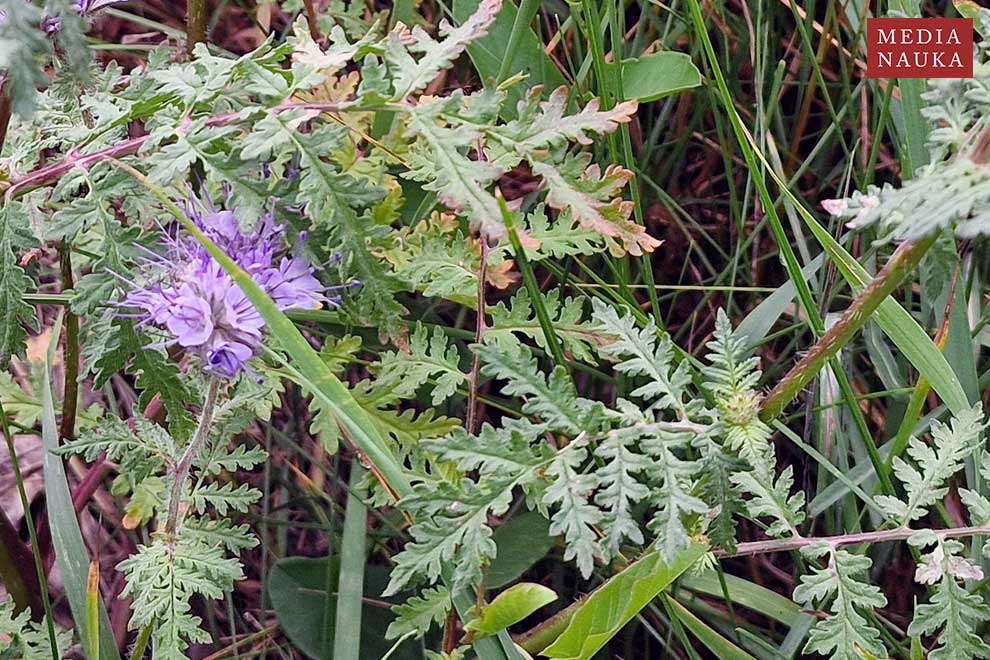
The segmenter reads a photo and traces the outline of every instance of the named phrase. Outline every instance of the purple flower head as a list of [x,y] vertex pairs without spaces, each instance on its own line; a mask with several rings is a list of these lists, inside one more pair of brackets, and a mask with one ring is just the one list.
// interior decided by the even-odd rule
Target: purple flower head
[[[243,292],[200,244],[192,237],[167,235],[165,255],[149,252],[142,285],[133,284],[120,306],[139,310],[140,323],[160,326],[172,337],[159,345],[178,345],[199,357],[205,372],[233,380],[260,349],[265,322]],[[276,225],[270,215],[261,219],[250,232],[243,231],[233,211],[214,209],[210,203],[189,202],[186,212],[197,226],[258,283],[272,298],[280,309],[312,309],[332,300],[325,295],[325,288],[314,275],[314,270],[298,250],[293,256],[286,255],[282,227]]]
[[42,31],[47,35],[52,35],[58,33],[62,28],[62,17],[46,15],[42,18],[41,27]]

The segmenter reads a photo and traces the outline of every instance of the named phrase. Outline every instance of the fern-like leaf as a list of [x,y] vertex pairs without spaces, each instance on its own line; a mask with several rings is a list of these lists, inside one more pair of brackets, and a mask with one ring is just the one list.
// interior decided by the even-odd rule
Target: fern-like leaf
[[404,398],[411,397],[423,385],[433,379],[432,402],[435,407],[455,393],[457,387],[467,380],[467,375],[460,371],[458,364],[459,358],[456,347],[451,345],[441,327],[434,327],[432,333],[418,322],[411,335],[407,351],[386,352],[374,366],[379,382],[394,384],[395,395]]
[[852,554],[845,550],[831,548],[827,544],[819,542],[802,549],[803,554],[812,559],[828,556],[828,566],[824,569],[814,568],[809,575],[804,575],[794,592],[794,600],[807,606],[829,603],[827,616],[818,620],[811,630],[804,652],[824,654],[838,660],[862,660],[865,651],[875,657],[887,657],[879,632],[861,613],[885,606],[888,601],[878,588],[860,580],[857,576],[867,572],[873,563],[868,557]]
[[673,562],[678,553],[690,545],[690,533],[684,517],[691,514],[705,514],[709,512],[709,506],[696,495],[696,481],[702,464],[698,461],[684,460],[676,454],[688,445],[693,436],[691,432],[661,431],[642,440],[643,449],[654,459],[649,475],[656,483],[652,490],[652,501],[658,510],[648,526],[656,535],[655,544],[666,562]]
[[393,606],[392,611],[397,617],[389,626],[385,635],[387,639],[396,639],[410,632],[415,632],[417,637],[421,637],[435,624],[441,624],[452,607],[451,595],[447,587],[440,587],[424,589],[419,597],[411,597],[404,604]]
[[615,369],[627,375],[645,377],[647,382],[632,391],[630,395],[646,399],[654,409],[672,409],[685,418],[687,414],[684,398],[691,380],[686,361],[680,366],[675,366],[672,342],[666,332],[659,337],[657,329],[651,320],[643,330],[637,329],[632,315],[620,316],[616,310],[596,300],[594,304],[594,318],[600,324],[599,331],[614,340],[600,347],[599,351],[602,356],[616,362]]
[[[606,343],[607,339],[601,335],[593,324],[584,320],[584,302],[578,298],[564,298],[558,288],[541,295],[543,303],[553,327],[565,350],[577,360],[594,363],[592,349]],[[485,334],[487,340],[499,345],[514,344],[522,337],[528,337],[544,350],[549,351],[548,343],[536,315],[528,291],[522,288],[507,304],[500,302],[490,309],[491,325]]]
[[551,535],[563,535],[566,543],[564,560],[575,560],[583,577],[588,578],[592,572],[595,560],[604,558],[604,553],[598,541],[594,527],[602,518],[601,512],[589,502],[589,495],[597,485],[597,476],[580,473],[580,467],[587,454],[586,449],[569,447],[566,451],[561,451],[545,473],[553,481],[544,494],[543,504],[557,507],[549,530]]
[[[393,79],[393,100],[401,100],[425,87],[443,70],[451,66],[471,42],[484,36],[495,19],[502,6],[502,0],[482,0],[474,14],[456,28],[443,19],[439,29],[442,40],[436,41],[417,25],[410,31],[402,25],[388,35],[385,47],[385,59]],[[414,59],[411,53],[421,54],[420,60]]]
[[37,331],[34,309],[24,301],[24,294],[34,286],[32,280],[18,264],[15,253],[15,234],[18,225],[27,226],[20,203],[13,202],[0,209],[0,367],[5,367],[12,355],[23,352],[26,326]]
[[930,446],[915,438],[910,440],[907,452],[917,465],[913,466],[898,457],[893,462],[894,472],[904,485],[907,497],[906,502],[891,496],[879,496],[875,499],[889,516],[904,525],[926,514],[928,508],[943,497],[948,491],[945,482],[961,469],[963,462],[982,442],[982,432],[986,425],[981,405],[977,404],[972,408],[954,416],[949,426],[935,420],[932,425],[932,442]]
[[502,391],[507,395],[524,397],[526,401],[522,409],[525,413],[536,416],[545,421],[550,429],[576,435],[583,431],[594,432],[601,426],[604,416],[604,407],[599,403],[578,397],[573,383],[563,367],[558,365],[548,378],[538,370],[536,362],[526,348],[520,344],[500,348],[487,344],[474,347],[485,364],[481,371],[484,375],[508,381]]
[[555,166],[544,161],[531,160],[530,164],[534,174],[539,175],[548,192],[546,202],[552,208],[570,211],[575,221],[582,227],[602,235],[611,253],[617,257],[628,253],[636,256],[651,252],[660,245],[660,241],[647,234],[645,228],[632,219],[633,202],[617,197],[621,189],[632,179],[632,172],[617,166],[611,166],[602,172],[598,166],[590,164],[590,153],[567,156],[562,164]]
[[936,636],[936,647],[928,653],[929,660],[969,660],[975,658],[990,658],[990,646],[975,632],[980,625],[990,620],[990,608],[980,594],[969,591],[961,584],[962,580],[982,580],[983,574],[982,569],[961,555],[965,547],[956,540],[943,540],[931,533],[920,533],[908,541],[913,545],[921,547],[934,543],[936,548],[923,556],[915,577],[921,584],[935,584],[930,602],[918,605],[913,619],[908,629],[908,634],[914,636]]
[[790,493],[793,483],[793,469],[788,465],[775,480],[771,474],[766,474],[755,470],[738,472],[731,477],[732,483],[751,497],[746,503],[747,512],[754,518],[769,517],[772,521],[765,532],[772,537],[800,536],[797,528],[804,521],[805,515],[803,509],[805,497],[803,492]]
[[489,515],[502,515],[510,507],[515,480],[511,478],[497,481],[486,481],[484,487],[468,479],[462,480],[458,487],[443,483],[419,484],[411,495],[402,500],[403,508],[414,513],[417,522],[410,530],[412,540],[394,557],[395,565],[384,596],[394,595],[413,579],[424,575],[431,583],[437,579],[445,565],[453,564],[453,588],[460,588],[480,578],[482,566],[498,552],[488,522]]
[[644,542],[643,533],[633,515],[632,506],[648,498],[651,490],[636,478],[648,473],[653,464],[649,458],[640,454],[634,446],[639,437],[639,433],[617,428],[608,435],[595,450],[595,454],[605,461],[605,465],[596,472],[602,487],[595,495],[595,503],[605,511],[602,527],[605,538],[604,546],[610,556],[615,556],[624,540],[637,544]]

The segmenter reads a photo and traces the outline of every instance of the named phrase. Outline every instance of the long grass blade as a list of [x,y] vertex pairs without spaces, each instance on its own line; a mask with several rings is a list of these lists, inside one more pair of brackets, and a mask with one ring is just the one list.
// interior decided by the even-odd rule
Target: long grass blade
[[[58,566],[61,573],[71,610],[85,648],[87,657],[91,659],[118,660],[119,656],[105,608],[98,598],[98,630],[94,635],[89,620],[88,591],[88,578],[90,570],[90,558],[82,536],[70,493],[62,459],[52,452],[59,446],[50,372],[58,345],[62,320],[60,314],[53,331],[47,354],[42,385],[42,438],[45,451],[43,460],[45,489],[52,541]],[[92,645],[92,640],[98,636],[98,649]]]
[[364,591],[364,573],[366,562],[366,538],[367,510],[363,501],[364,494],[361,485],[365,472],[356,457],[352,462],[340,550],[340,566],[336,606],[336,616],[332,659],[337,660],[361,660],[360,643],[361,619]]

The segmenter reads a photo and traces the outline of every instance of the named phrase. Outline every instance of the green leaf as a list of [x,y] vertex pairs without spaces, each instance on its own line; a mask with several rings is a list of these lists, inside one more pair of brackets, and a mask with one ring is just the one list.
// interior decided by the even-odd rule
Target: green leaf
[[594,136],[615,132],[621,124],[628,123],[635,114],[636,103],[622,102],[608,110],[600,110],[600,101],[594,97],[579,111],[568,114],[567,102],[569,94],[568,87],[562,85],[553,91],[545,101],[541,101],[539,90],[531,90],[524,103],[520,104],[518,118],[490,131],[505,142],[507,148],[525,156],[561,146],[571,142],[590,144]]
[[599,348],[599,354],[615,363],[615,370],[628,376],[646,378],[647,382],[630,392],[630,396],[644,398],[651,409],[672,409],[685,416],[686,412],[684,401],[687,386],[692,382],[687,360],[676,366],[674,359],[673,343],[668,334],[664,333],[658,338],[658,331],[652,319],[643,330],[637,329],[633,314],[620,316],[614,308],[596,300],[594,304],[594,318],[600,324],[598,329],[605,337],[613,339]]
[[130,627],[138,630],[152,625],[155,642],[155,657],[178,660],[187,657],[186,651],[190,643],[208,642],[212,637],[201,627],[202,621],[192,610],[192,601],[197,594],[211,600],[219,599],[232,590],[235,582],[245,578],[239,561],[226,555],[224,547],[217,545],[208,545],[201,536],[184,534],[181,528],[178,540],[170,542],[158,536],[150,545],[140,546],[137,552],[119,564],[118,569],[127,577],[127,585],[120,595],[133,597]]
[[[412,45],[406,46],[402,35],[395,31],[388,35],[385,50],[385,60],[394,78],[394,100],[401,100],[426,86],[443,70],[450,67],[462,52],[475,40],[487,34],[489,26],[494,22],[502,4],[502,0],[481,0],[469,18],[455,28],[444,22],[439,30],[443,37],[439,42],[434,40],[419,27],[412,28],[411,36]],[[410,52],[421,53],[422,57],[415,61]]]
[[513,586],[499,594],[492,602],[483,606],[477,617],[466,624],[465,629],[473,634],[474,638],[484,638],[495,634],[524,619],[542,607],[556,600],[558,596],[553,590],[541,585],[532,583],[522,583]]
[[442,624],[453,606],[449,590],[443,586],[435,588],[428,588],[423,590],[421,596],[410,597],[404,604],[393,606],[392,611],[396,616],[396,620],[390,624],[385,635],[386,639],[396,639],[410,632],[415,632],[420,638],[434,625]]
[[802,509],[805,502],[805,494],[801,491],[790,493],[793,483],[793,469],[788,465],[775,480],[771,474],[754,471],[739,472],[731,476],[731,481],[744,492],[753,497],[745,503],[748,512],[754,519],[763,516],[772,518],[773,522],[767,527],[766,534],[771,537],[800,537],[797,527],[806,519]]
[[709,550],[706,545],[695,543],[681,553],[668,566],[655,551],[648,553],[593,592],[577,611],[564,631],[542,654],[556,660],[588,660],[659,594]]
[[388,386],[393,385],[393,393],[400,398],[411,398],[421,386],[433,379],[432,404],[437,406],[456,392],[456,388],[467,380],[467,375],[459,370],[459,355],[456,347],[450,344],[442,327],[434,326],[432,333],[418,322],[410,337],[407,350],[383,353],[372,369],[377,372],[378,380],[376,387],[383,382]]
[[974,580],[983,578],[983,570],[960,554],[966,549],[959,541],[939,539],[932,533],[908,540],[913,545],[920,546],[929,545],[933,540],[936,545],[933,551],[923,556],[914,578],[924,584],[935,584],[934,592],[929,603],[918,605],[913,619],[908,629],[908,634],[914,636],[932,636],[937,633],[937,646],[928,654],[929,660],[967,660],[973,658],[990,658],[990,647],[977,632],[981,625],[990,619],[990,608],[979,593],[969,591],[960,581],[967,579]]
[[22,206],[14,201],[0,208],[0,367],[5,367],[12,355],[20,353],[24,349],[25,325],[37,331],[37,322],[33,307],[24,301],[24,294],[34,286],[32,280],[18,264],[15,252],[15,235],[18,226],[26,225],[27,221]]
[[[585,303],[581,298],[564,298],[560,289],[555,288],[540,296],[549,317],[555,333],[561,342],[563,349],[571,354],[575,360],[594,364],[592,349],[606,342],[607,338],[601,336],[591,322],[584,320]],[[549,352],[550,348],[536,314],[528,292],[525,288],[520,288],[507,305],[502,300],[490,308],[491,326],[485,332],[486,340],[502,345],[519,343],[521,337],[529,337],[543,350]]]
[[700,73],[693,63],[691,57],[684,53],[665,51],[622,61],[622,88],[626,100],[636,100],[640,102],[654,101],[672,94],[699,86],[702,82]]
[[604,412],[603,404],[578,397],[573,383],[563,366],[558,365],[548,378],[539,370],[536,361],[529,350],[521,344],[498,347],[485,344],[473,348],[485,363],[481,371],[484,375],[505,380],[502,392],[507,395],[525,397],[524,413],[538,417],[548,424],[549,428],[575,435],[583,431],[595,431],[602,423]]
[[446,565],[453,565],[452,589],[456,590],[469,585],[481,576],[482,566],[497,553],[488,519],[490,515],[503,515],[511,504],[515,479],[509,477],[495,481],[485,481],[483,486],[464,478],[457,488],[447,483],[419,484],[413,494],[402,499],[401,503],[406,510],[414,513],[417,522],[410,530],[412,541],[406,543],[403,550],[393,557],[395,564],[385,595],[393,595],[416,577],[425,576],[431,581],[437,581]]
[[756,660],[752,656],[741,649],[705,623],[681,604],[675,600],[668,598],[666,602],[670,610],[684,626],[688,628],[719,660]]
[[[324,634],[332,636],[334,630],[324,627],[326,603],[336,609],[337,594],[327,596],[324,585],[338,583],[339,562],[336,558],[329,563],[331,582],[327,581],[328,561],[324,558],[289,557],[276,562],[269,571],[268,588],[273,608],[282,629],[295,646],[310,658],[320,659],[324,645]],[[372,605],[365,601],[362,608],[361,643],[362,657],[380,658],[390,649],[391,643],[386,641],[386,632],[395,618],[390,610]],[[372,565],[366,567],[366,582],[364,593],[368,598],[378,599],[388,578],[388,568]],[[421,656],[413,644],[401,645],[392,658],[400,660],[420,660]]]
[[589,493],[595,489],[599,478],[593,474],[581,474],[580,469],[588,452],[583,448],[572,449],[573,443],[564,451],[560,452],[545,473],[553,482],[545,491],[542,501],[543,505],[556,505],[557,510],[551,521],[550,534],[564,536],[566,542],[565,561],[575,559],[582,576],[586,579],[591,576],[595,560],[603,558],[604,554],[597,537],[595,526],[602,518],[602,513],[589,502]]
[[[43,462],[44,466],[45,492],[48,508],[53,549],[76,625],[80,627],[81,639],[87,639],[86,622],[87,583],[89,571],[90,556],[82,537],[69,489],[62,458],[53,453],[59,445],[51,382],[51,368],[58,345],[62,318],[60,313],[55,322],[55,328],[48,350],[44,375],[42,379],[42,438],[45,449]],[[101,660],[118,660],[119,656],[106,611],[101,601],[99,622],[100,648],[98,654],[91,654]]]
[[862,660],[864,651],[880,658],[888,657],[879,632],[861,612],[887,605],[887,599],[878,588],[857,578],[857,575],[867,574],[873,562],[867,557],[853,554],[845,550],[837,550],[822,542],[802,548],[802,554],[810,558],[828,557],[828,567],[812,569],[810,573],[801,577],[801,581],[794,592],[794,600],[807,606],[829,603],[829,615],[816,621],[803,652],[828,655],[839,660]]
[[[504,105],[500,113],[503,117],[511,118],[516,115],[516,104],[523,98],[527,87],[543,86],[546,90],[555,89],[567,82],[551,57],[545,52],[542,41],[530,27],[526,25],[517,41],[514,51],[510,54],[506,53],[519,9],[512,0],[504,0],[494,23],[489,26],[486,36],[476,39],[468,46],[467,51],[483,81],[494,80],[499,72],[506,57],[510,58],[508,73],[512,75],[523,73],[527,76],[524,82],[510,87],[507,91],[509,102]],[[454,0],[453,13],[455,19],[461,23],[477,10],[480,0]]]
[[875,499],[885,512],[900,524],[905,525],[927,513],[927,509],[943,498],[948,491],[946,481],[962,468],[963,463],[983,442],[983,431],[987,425],[982,409],[979,403],[970,409],[953,417],[950,427],[934,419],[932,426],[932,444],[927,444],[916,438],[911,439],[907,452],[916,463],[917,467],[911,465],[899,457],[893,460],[894,472],[903,484],[907,497],[906,502],[892,496],[877,496]]
[[480,129],[466,122],[450,125],[441,122],[441,117],[448,109],[453,116],[460,105],[458,97],[421,102],[410,111],[407,136],[415,139],[408,158],[411,169],[404,176],[421,183],[424,190],[435,192],[446,206],[468,218],[471,226],[487,237],[498,238],[506,235],[497,199],[491,190],[492,185],[504,172],[503,168],[487,160],[469,158],[468,152],[474,148],[483,135]]
[[351,463],[344,523],[339,549],[340,563],[340,573],[337,584],[337,601],[333,645],[324,643],[324,658],[329,651],[335,660],[360,660],[362,647],[361,641],[365,571],[367,567],[366,539],[367,535],[367,508],[363,500],[366,495],[366,489],[362,484],[365,471],[360,464],[359,458],[355,458]]
[[548,206],[561,211],[569,210],[572,218],[581,228],[594,231],[602,235],[612,256],[620,257],[627,253],[637,256],[652,252],[661,242],[649,235],[644,227],[636,223],[632,216],[634,203],[619,196],[620,192],[633,177],[633,173],[618,166],[611,166],[603,172],[597,165],[591,165],[591,155],[587,153],[574,155],[568,155],[559,166],[551,163],[546,158],[530,156],[529,163],[534,174],[540,176],[548,192],[545,202]]
[[[790,627],[801,613],[799,607],[788,598],[755,583],[733,575],[725,574],[724,576],[729,596],[735,606],[746,607]],[[700,592],[715,598],[722,599],[724,595],[721,582],[716,571],[710,570],[702,573],[692,572],[684,576],[679,585],[687,589]]]
[[625,432],[613,431],[595,450],[595,455],[606,461],[604,466],[597,470],[602,488],[595,496],[595,503],[604,509],[605,513],[602,528],[606,538],[605,546],[611,556],[615,556],[625,540],[637,545],[642,544],[644,539],[641,529],[633,514],[632,506],[650,496],[650,489],[634,477],[652,472],[653,465],[649,458],[637,452],[633,446],[638,438],[638,434]]
[[57,630],[55,641],[58,648],[53,650],[45,621],[37,622],[31,620],[31,613],[28,608],[17,613],[14,601],[8,598],[5,602],[0,602],[0,658],[31,660],[47,660],[64,657],[72,641],[72,631]]
[[496,589],[516,580],[537,562],[545,557],[555,543],[555,539],[549,532],[549,521],[537,512],[529,511],[516,514],[494,532],[493,537],[497,547],[497,555],[485,573],[485,587]]

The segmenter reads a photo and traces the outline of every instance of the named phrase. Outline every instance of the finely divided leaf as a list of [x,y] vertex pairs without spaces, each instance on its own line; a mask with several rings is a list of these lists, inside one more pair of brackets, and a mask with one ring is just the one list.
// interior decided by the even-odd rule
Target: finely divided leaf
[[880,658],[888,657],[879,633],[861,612],[886,606],[887,600],[878,588],[860,580],[857,576],[867,574],[873,562],[867,557],[853,554],[845,550],[837,550],[820,543],[806,547],[802,552],[812,558],[828,555],[828,565],[825,569],[813,568],[809,574],[801,577],[801,582],[794,591],[794,600],[809,607],[828,604],[829,615],[815,622],[804,649],[804,653],[821,653],[838,660],[862,660],[864,651]]

